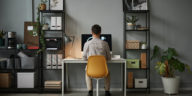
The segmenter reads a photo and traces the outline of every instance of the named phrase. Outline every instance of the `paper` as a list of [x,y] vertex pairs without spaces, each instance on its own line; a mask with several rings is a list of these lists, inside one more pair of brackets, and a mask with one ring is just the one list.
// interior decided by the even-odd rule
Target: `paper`
[[30,31],[34,30],[33,29],[33,26],[27,26],[27,30]]

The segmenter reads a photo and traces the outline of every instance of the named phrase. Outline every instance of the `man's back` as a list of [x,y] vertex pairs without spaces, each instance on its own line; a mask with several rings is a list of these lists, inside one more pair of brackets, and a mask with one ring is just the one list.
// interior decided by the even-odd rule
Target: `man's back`
[[107,42],[104,41],[98,38],[93,38],[93,39],[85,43],[83,50],[84,50],[83,53],[83,59],[88,59],[89,56],[97,55],[101,55],[105,56],[107,60],[110,60],[111,59],[110,50]]

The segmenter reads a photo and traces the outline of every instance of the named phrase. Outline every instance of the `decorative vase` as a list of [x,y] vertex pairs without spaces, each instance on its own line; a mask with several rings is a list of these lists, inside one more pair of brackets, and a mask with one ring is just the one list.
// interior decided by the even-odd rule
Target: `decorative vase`
[[44,10],[46,10],[46,4],[40,4],[40,8],[39,9],[43,11]]
[[129,23],[127,23],[126,29],[129,30],[134,30],[135,28],[135,24]]
[[49,29],[49,25],[48,24],[44,24],[42,28],[42,30],[48,30]]
[[142,43],[141,45],[141,49],[147,49],[147,44],[146,43]]
[[169,94],[178,94],[179,86],[180,77],[178,76],[174,77],[162,77],[162,80],[164,89],[164,93]]

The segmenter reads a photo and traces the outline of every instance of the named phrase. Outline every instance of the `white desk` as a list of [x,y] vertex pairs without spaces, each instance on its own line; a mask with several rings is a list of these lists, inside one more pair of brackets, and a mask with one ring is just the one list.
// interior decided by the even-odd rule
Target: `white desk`
[[[64,77],[65,71],[65,64],[71,64],[69,63],[74,64],[83,64],[81,63],[86,64],[87,62],[87,61],[80,59],[63,59],[62,64],[62,96],[64,96],[64,83],[65,77],[64,79],[65,75]],[[124,96],[126,96],[126,60],[124,59],[113,59],[107,62],[108,63],[113,63],[120,64],[118,63],[124,64],[124,76],[122,76],[122,80],[124,80],[123,88],[124,94]],[[66,75],[68,75],[67,73],[66,71]],[[65,76],[67,77],[69,76]]]

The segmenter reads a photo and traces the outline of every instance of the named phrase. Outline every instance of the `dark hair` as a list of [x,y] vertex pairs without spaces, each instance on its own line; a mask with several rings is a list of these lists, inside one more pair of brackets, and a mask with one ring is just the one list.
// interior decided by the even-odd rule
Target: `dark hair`
[[92,32],[96,34],[100,34],[101,33],[101,29],[100,25],[96,24],[92,26]]

